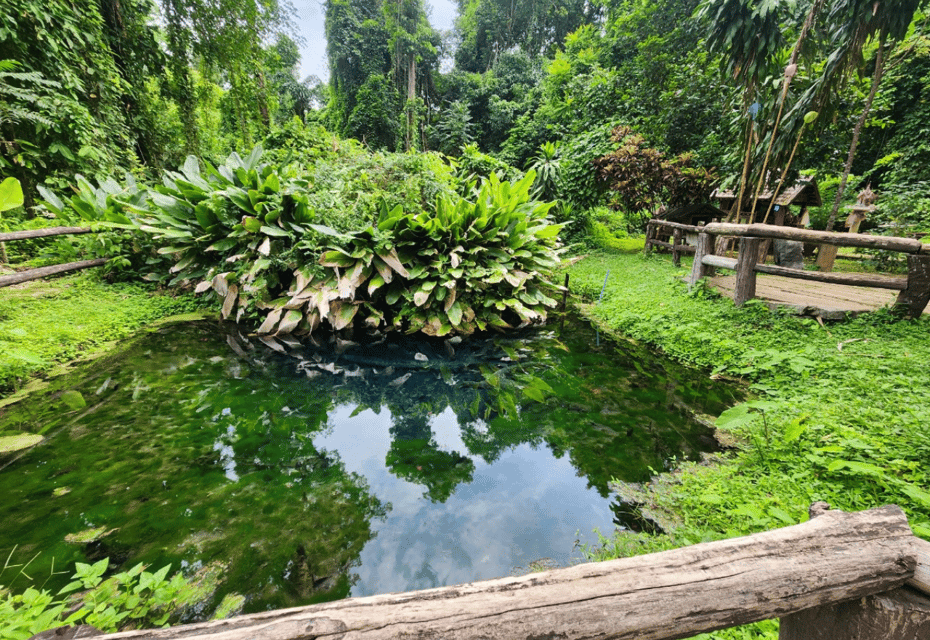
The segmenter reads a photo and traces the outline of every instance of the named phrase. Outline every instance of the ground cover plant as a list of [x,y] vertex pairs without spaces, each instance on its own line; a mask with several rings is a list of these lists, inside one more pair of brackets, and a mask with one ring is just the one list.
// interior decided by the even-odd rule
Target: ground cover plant
[[191,295],[174,296],[156,292],[153,285],[120,283],[110,285],[89,273],[44,282],[34,282],[0,289],[0,395],[13,391],[30,377],[48,371],[57,364],[75,360],[104,349],[113,342],[127,337],[165,317],[197,311],[203,304]]
[[[892,503],[903,507],[916,534],[930,539],[930,474],[925,464],[930,448],[926,425],[930,419],[930,370],[920,365],[930,354],[930,323],[926,318],[902,321],[885,311],[822,326],[812,319],[770,312],[764,305],[752,301],[739,310],[728,300],[698,285],[690,295],[681,280],[688,267],[675,268],[667,257],[600,252],[571,266],[571,290],[589,302],[584,311],[603,328],[659,348],[677,360],[702,368],[710,375],[731,378],[746,385],[754,397],[718,416],[717,427],[736,437],[738,445],[714,464],[685,463],[675,474],[656,477],[652,483],[636,488],[635,495],[645,509],[670,526],[665,536],[621,533],[589,553],[593,559],[604,559],[752,533],[804,521],[810,504],[821,499],[837,509],[855,511]],[[715,638],[777,637],[772,622],[716,634]],[[609,269],[603,300],[597,301]]]

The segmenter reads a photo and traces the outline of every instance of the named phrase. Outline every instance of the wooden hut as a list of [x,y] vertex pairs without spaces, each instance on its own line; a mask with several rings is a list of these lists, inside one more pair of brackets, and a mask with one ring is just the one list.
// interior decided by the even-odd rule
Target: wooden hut
[[[792,185],[779,191],[767,224],[801,226],[807,226],[807,207],[822,207],[822,200],[816,180],[810,177],[801,177]],[[719,203],[720,209],[727,211],[731,210],[738,196],[736,192],[717,189],[712,193],[711,198]],[[772,200],[773,190],[769,188],[759,195],[755,210],[755,222],[762,222]],[[732,218],[734,222],[749,223],[752,206],[752,191],[744,192],[743,208],[738,217]]]
[[[658,214],[658,219],[670,222],[692,226],[697,226],[716,221],[724,221],[728,213],[709,203],[701,203],[684,205],[667,210]],[[671,232],[666,228],[658,228],[656,239],[666,242],[670,241]],[[697,233],[687,233],[684,239],[687,245],[696,246]]]

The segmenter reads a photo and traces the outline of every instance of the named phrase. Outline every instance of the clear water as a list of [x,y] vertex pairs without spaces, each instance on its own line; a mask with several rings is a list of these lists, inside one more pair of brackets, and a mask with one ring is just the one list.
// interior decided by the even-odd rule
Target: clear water
[[[581,559],[576,544],[596,542],[595,528],[608,535],[622,519],[622,509],[607,487],[611,478],[636,482],[715,446],[709,431],[689,418],[689,409],[714,414],[733,401],[732,392],[631,344],[596,343],[593,331],[577,320],[563,336],[546,329],[511,338],[450,344],[402,339],[378,344],[267,345],[216,323],[179,323],[137,340],[109,359],[86,366],[52,385],[52,390],[1,411],[0,429],[42,432],[48,440],[26,453],[0,458],[0,552],[22,562],[38,554],[28,572],[41,583],[55,566],[109,556],[114,570],[119,563],[145,561],[159,568],[169,562],[189,573],[217,561],[227,568],[212,605],[230,591],[247,595],[247,612],[354,596],[419,589],[526,572],[533,566],[568,565]],[[100,526],[110,533],[89,544],[68,543],[65,536]],[[88,406],[69,411],[60,395],[67,389],[79,390]],[[192,616],[208,615],[210,602]],[[51,577],[51,589],[68,576]]]

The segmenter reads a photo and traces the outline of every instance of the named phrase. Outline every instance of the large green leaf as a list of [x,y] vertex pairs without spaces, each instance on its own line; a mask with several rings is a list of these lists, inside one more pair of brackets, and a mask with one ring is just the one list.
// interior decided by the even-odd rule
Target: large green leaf
[[379,253],[378,257],[394,270],[397,273],[403,277],[409,278],[409,274],[402,264],[397,254],[395,249],[390,250],[392,251]]
[[359,305],[349,302],[335,300],[330,303],[330,307],[329,320],[332,325],[334,330],[340,330],[348,326],[352,321],[358,310]]
[[334,267],[347,268],[355,264],[356,260],[341,250],[331,250],[323,253],[319,261],[319,264],[326,267]]
[[461,305],[456,302],[447,308],[447,315],[452,325],[457,326],[461,324],[463,314],[463,310]]

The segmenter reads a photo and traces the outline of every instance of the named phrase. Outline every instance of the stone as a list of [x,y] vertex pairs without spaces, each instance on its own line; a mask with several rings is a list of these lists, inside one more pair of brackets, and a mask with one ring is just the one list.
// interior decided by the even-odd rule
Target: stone
[[804,266],[803,255],[803,242],[775,239],[773,242],[774,249],[775,263],[780,266],[792,269],[803,270]]

